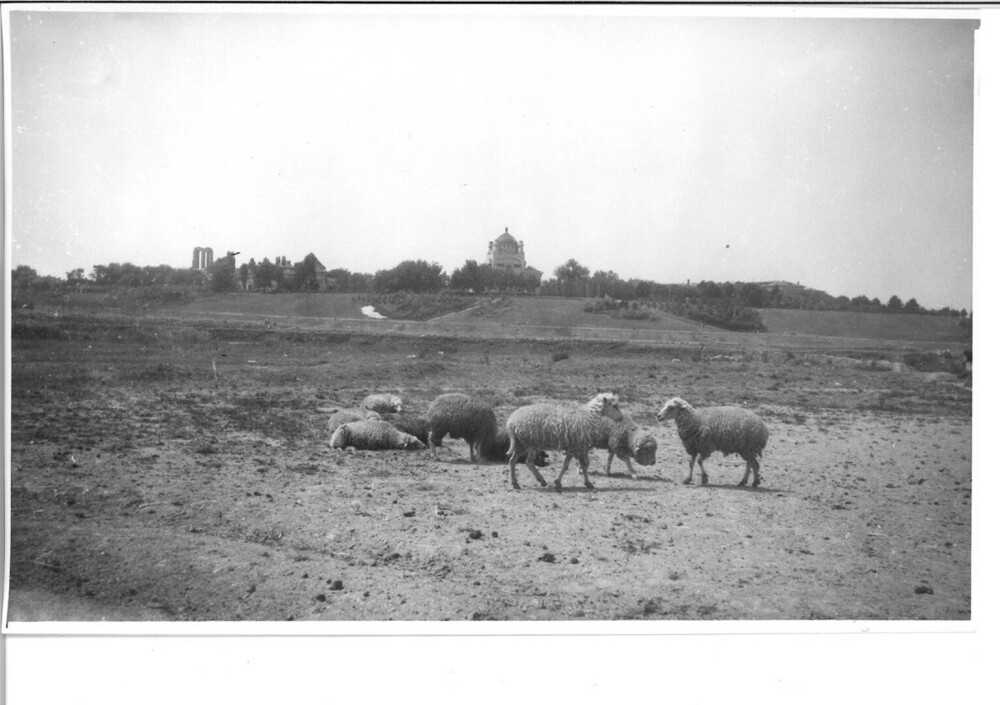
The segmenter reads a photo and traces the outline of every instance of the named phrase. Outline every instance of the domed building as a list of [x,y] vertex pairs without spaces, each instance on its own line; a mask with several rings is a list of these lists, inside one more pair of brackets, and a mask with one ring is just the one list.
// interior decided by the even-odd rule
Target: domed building
[[504,232],[488,244],[487,264],[494,269],[500,269],[514,273],[521,274],[531,271],[538,271],[526,266],[523,241],[517,241],[509,232],[506,227]]

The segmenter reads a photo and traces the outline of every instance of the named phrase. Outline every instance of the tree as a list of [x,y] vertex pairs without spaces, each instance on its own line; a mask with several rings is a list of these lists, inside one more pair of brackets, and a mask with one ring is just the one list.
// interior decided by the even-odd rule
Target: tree
[[488,272],[489,267],[482,265],[471,259],[467,259],[462,267],[454,270],[451,279],[451,286],[455,289],[463,291],[471,290],[478,294],[485,291]]
[[418,293],[433,293],[438,291],[446,285],[446,278],[439,264],[431,263],[421,260],[407,260],[388,270],[380,270],[374,275],[373,285],[376,292],[381,293],[389,293],[403,291]]
[[313,292],[318,291],[320,287],[317,276],[317,268],[318,260],[313,253],[309,253],[301,262],[295,264],[293,269],[292,282],[291,282],[293,290],[304,292]]
[[908,313],[922,313],[923,311],[922,307],[918,303],[915,298],[910,298],[903,307],[903,310]]
[[901,299],[896,295],[892,295],[888,301],[887,306],[889,313],[897,313],[901,311],[903,307],[903,303]]
[[235,260],[231,257],[223,257],[213,263],[209,269],[210,275],[210,288],[212,292],[219,293],[223,293],[232,291],[236,289],[236,277]]
[[555,269],[554,275],[559,285],[560,290],[567,296],[581,295],[583,292],[582,284],[585,283],[591,271],[572,258]]

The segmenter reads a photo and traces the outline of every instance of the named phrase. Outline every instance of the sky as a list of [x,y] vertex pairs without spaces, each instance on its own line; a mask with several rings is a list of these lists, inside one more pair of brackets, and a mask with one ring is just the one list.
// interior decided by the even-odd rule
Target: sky
[[239,252],[237,263],[281,256],[297,262],[312,251],[326,267],[373,273],[412,258],[439,263],[448,274],[469,259],[485,262],[488,243],[506,229],[525,245],[526,260],[546,277],[571,257],[590,269],[661,282],[789,280],[838,295],[913,298],[926,307],[972,308],[974,21],[967,13],[937,13],[934,19],[794,16],[683,16],[676,8],[488,7],[250,8],[125,12],[15,6],[8,16],[10,69],[9,124],[10,262],[56,276],[110,262],[188,267],[196,246]]

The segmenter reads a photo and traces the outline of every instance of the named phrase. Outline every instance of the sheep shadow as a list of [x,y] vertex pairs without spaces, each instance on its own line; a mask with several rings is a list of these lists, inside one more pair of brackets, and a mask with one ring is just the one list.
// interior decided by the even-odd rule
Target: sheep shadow
[[788,493],[788,490],[779,488],[761,487],[754,487],[747,485],[741,486],[737,484],[719,484],[709,483],[704,485],[698,484],[699,485],[691,484],[690,487],[695,488],[699,488],[729,491],[736,491],[771,494],[778,493]]
[[547,486],[541,487],[536,484],[532,486],[526,487],[522,484],[521,492],[525,489],[531,489],[543,492],[549,492],[557,494],[592,492],[651,492],[655,489],[651,487],[619,486],[607,486],[595,485],[592,489],[582,485],[564,486],[560,489],[557,488],[550,482]]

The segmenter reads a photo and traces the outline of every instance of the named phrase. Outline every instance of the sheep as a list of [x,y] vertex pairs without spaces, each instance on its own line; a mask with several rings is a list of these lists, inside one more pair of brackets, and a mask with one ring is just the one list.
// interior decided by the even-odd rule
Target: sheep
[[[481,448],[481,459],[489,461],[502,462],[506,463],[508,459],[508,451],[510,444],[510,437],[505,426],[501,424],[496,430],[495,434],[484,442]],[[547,459],[548,457],[546,451],[539,451],[534,458],[535,466],[544,467],[548,465]],[[517,462],[525,463],[526,454],[517,457]]]
[[352,446],[359,450],[421,450],[428,447],[414,436],[400,431],[387,421],[369,419],[340,425],[333,434],[330,441],[330,446],[334,448],[345,448]]
[[[384,418],[400,431],[414,436],[424,443],[429,445],[429,440],[428,436],[430,428],[429,422],[425,416],[407,415],[388,415]],[[435,446],[441,446],[441,438],[435,438]]]
[[631,459],[635,459],[638,464],[646,466],[654,465],[657,446],[657,442],[651,433],[640,428],[629,415],[624,415],[622,421],[614,421],[603,416],[599,420],[602,431],[600,438],[594,447],[598,449],[605,449],[609,450],[605,474],[610,475],[611,464],[615,456],[625,461],[632,479],[638,479],[638,475],[632,465]]
[[445,393],[434,399],[428,409],[426,416],[429,423],[428,444],[431,448],[432,456],[436,459],[436,445],[447,435],[465,440],[469,444],[470,460],[478,464],[483,443],[495,435],[497,424],[495,410],[487,403],[463,393]]
[[360,404],[362,408],[382,413],[400,413],[403,407],[401,398],[395,395],[386,393],[368,395]]
[[693,479],[693,469],[696,458],[701,471],[701,484],[708,484],[708,477],[702,462],[717,450],[725,456],[736,452],[746,461],[746,470],[738,486],[745,486],[752,470],[754,477],[752,487],[758,487],[760,483],[759,462],[768,439],[768,430],[763,421],[754,413],[741,407],[729,406],[710,407],[696,410],[687,402],[677,396],[667,402],[656,416],[660,422],[675,418],[679,435],[690,460],[689,476],[683,484],[691,484]]
[[358,408],[333,408],[326,411],[333,411],[327,422],[327,429],[331,434],[342,424],[368,419],[380,419],[381,415],[377,412]]
[[568,407],[547,403],[534,404],[516,409],[507,420],[506,427],[511,439],[508,457],[511,485],[513,489],[520,489],[516,476],[515,468],[519,455],[526,454],[526,465],[543,488],[547,484],[538,471],[533,461],[540,450],[562,450],[566,452],[562,468],[554,483],[557,490],[561,490],[561,480],[567,469],[571,458],[577,459],[583,473],[585,486],[593,489],[587,473],[590,449],[600,440],[601,428],[598,419],[604,416],[619,421],[624,417],[618,407],[617,395],[602,392],[582,407]]

